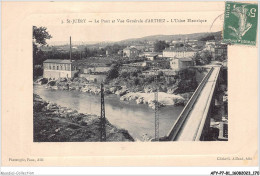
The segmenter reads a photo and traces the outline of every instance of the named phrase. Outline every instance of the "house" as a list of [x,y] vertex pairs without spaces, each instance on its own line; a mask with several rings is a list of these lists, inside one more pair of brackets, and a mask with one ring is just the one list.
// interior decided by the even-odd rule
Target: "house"
[[194,62],[192,58],[186,58],[188,57],[181,58],[175,57],[171,59],[170,64],[171,69],[173,69],[175,71],[179,71],[187,68],[191,66],[194,66]]
[[138,49],[137,49],[134,47],[128,47],[124,49],[123,50],[123,56],[126,57],[130,58],[134,58],[138,57],[139,53]]
[[69,60],[53,59],[48,59],[43,62],[43,77],[46,78],[50,79],[67,78],[73,78],[78,71],[76,66],[76,62],[71,59],[72,53],[71,36],[70,39],[70,58]]
[[144,61],[142,64],[143,67],[147,67],[145,66],[150,67],[152,66],[152,62],[150,61]]
[[156,59],[158,56],[158,54],[156,53],[147,53],[146,55],[145,53],[145,57],[149,60],[152,61]]
[[134,48],[138,49],[140,51],[145,51],[146,47],[145,45],[135,45]]
[[185,57],[193,57],[196,53],[196,51],[189,47],[178,47],[176,48],[167,48],[164,50],[163,51],[163,57],[170,58],[176,57],[180,58]]
[[92,74],[97,73],[101,73],[106,74],[110,69],[110,67],[88,67],[90,68],[85,68],[83,69],[83,73],[94,73]]
[[111,50],[106,50],[106,56],[110,56],[112,54]]
[[219,59],[220,58],[222,60],[226,60],[227,58],[227,45],[225,44],[218,44],[220,45],[216,45],[215,50],[215,59]]
[[104,82],[107,76],[107,74],[110,69],[110,67],[100,66],[96,66],[92,67],[84,68],[81,70],[81,74],[80,72],[79,77],[83,77],[85,78],[90,82],[100,83]]
[[43,62],[43,77],[46,78],[50,79],[67,78],[73,78],[74,76],[78,71],[76,67],[75,61],[71,60],[52,59],[51,59],[48,59]]
[[214,44],[214,45],[211,43],[207,45],[205,45],[205,49],[203,49],[209,51],[212,55],[212,57],[213,55],[212,60],[215,60],[221,58],[221,60],[225,60],[227,57],[227,45],[225,44]]
[[117,53],[118,55],[123,56],[123,50],[119,50]]
[[214,40],[208,40],[210,41],[206,41],[205,45],[215,45],[216,43],[216,41]]
[[99,83],[100,83],[104,82],[107,76],[104,74],[95,74],[83,73],[78,75],[80,76],[78,77],[85,78],[90,82]]

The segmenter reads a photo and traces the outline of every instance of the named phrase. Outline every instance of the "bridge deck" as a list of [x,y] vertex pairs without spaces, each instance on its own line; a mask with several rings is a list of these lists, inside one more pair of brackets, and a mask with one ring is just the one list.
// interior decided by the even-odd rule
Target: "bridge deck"
[[185,141],[190,141],[199,140],[206,120],[211,102],[215,88],[219,73],[220,69],[220,67],[214,67],[213,70],[209,76],[200,92],[199,92],[198,96],[195,101],[191,107],[187,108],[185,114],[188,114],[185,116],[180,118],[185,118],[185,119],[180,128],[177,134],[172,140]]

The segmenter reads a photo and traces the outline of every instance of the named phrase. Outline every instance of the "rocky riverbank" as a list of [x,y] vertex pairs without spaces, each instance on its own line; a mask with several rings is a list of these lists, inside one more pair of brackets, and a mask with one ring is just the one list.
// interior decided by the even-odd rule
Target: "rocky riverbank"
[[[41,84],[45,84],[45,87],[50,89],[69,90],[77,90],[83,92],[85,92],[97,95],[100,94],[100,86],[94,83],[92,83],[88,82],[85,78],[74,78],[73,80],[69,79],[63,78],[56,80],[49,81],[43,78],[39,79],[34,83]],[[120,96],[120,100],[124,101],[128,101],[135,100],[137,104],[148,104],[148,106],[154,109],[155,106],[154,95],[152,88],[147,87],[142,91],[137,92],[133,92],[129,91],[126,87],[118,86],[109,87],[108,85],[105,85],[104,90],[105,94],[115,94],[119,96]],[[169,88],[167,92],[159,92],[158,98],[159,96],[159,103],[158,101],[159,106],[165,106],[169,105],[180,106],[186,105],[186,104],[190,98],[192,96],[193,92],[184,93],[180,94],[174,94],[174,90],[177,88],[172,87],[174,88]]]
[[[97,95],[100,94],[100,85],[93,83],[89,82],[86,78],[74,78],[73,80],[71,79],[61,78],[56,80],[52,80],[48,81],[48,80],[44,78],[41,78],[35,81],[36,84],[45,85],[45,87],[49,89],[62,90],[77,90],[83,92],[85,92]],[[120,95],[120,96],[127,93],[127,90],[122,89],[122,87],[120,86],[112,87],[108,87],[106,84],[104,88],[105,94],[113,94]]]
[[[99,129],[99,123],[100,121],[98,116],[94,115],[79,113],[75,110],[57,105],[43,100],[42,98],[35,94],[33,96],[33,119],[34,127],[33,125],[34,135],[34,142],[92,142],[99,141],[100,132]],[[106,129],[107,141],[135,141],[130,135],[127,130],[121,129],[118,128],[106,121]]]
[[[192,95],[192,93],[187,93],[179,95],[171,94],[163,92],[158,92],[158,102],[159,106],[175,105],[176,106],[180,105],[184,105],[187,103],[189,99]],[[135,92],[137,93],[130,92],[132,93],[127,93],[127,94],[120,97],[120,100],[125,101],[135,100],[137,104],[148,104],[148,106],[154,109],[155,108],[154,93],[147,93]]]

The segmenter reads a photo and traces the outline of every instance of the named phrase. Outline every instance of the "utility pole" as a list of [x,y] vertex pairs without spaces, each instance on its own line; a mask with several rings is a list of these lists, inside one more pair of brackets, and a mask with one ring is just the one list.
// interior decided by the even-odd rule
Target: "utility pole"
[[103,83],[101,83],[101,109],[100,124],[100,140],[101,142],[105,142],[106,140],[106,130],[105,126],[106,124],[105,111],[105,107],[104,96],[104,92]]
[[159,114],[158,99],[158,80],[157,76],[158,76],[157,70],[159,69],[155,68],[154,69],[154,74],[155,72],[154,79],[155,85],[156,89],[155,87],[154,97],[155,107],[154,111],[155,123],[155,141],[159,141]]
[[71,39],[71,35],[70,37],[70,61],[72,61],[72,48]]

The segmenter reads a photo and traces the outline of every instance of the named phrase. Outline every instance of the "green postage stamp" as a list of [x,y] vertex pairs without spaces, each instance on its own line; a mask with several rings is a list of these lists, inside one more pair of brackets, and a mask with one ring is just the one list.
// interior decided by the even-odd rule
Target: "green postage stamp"
[[225,11],[224,25],[223,36],[223,42],[228,43],[237,44],[252,45],[256,45],[257,32],[258,12],[258,4],[241,3],[233,2],[226,2]]

